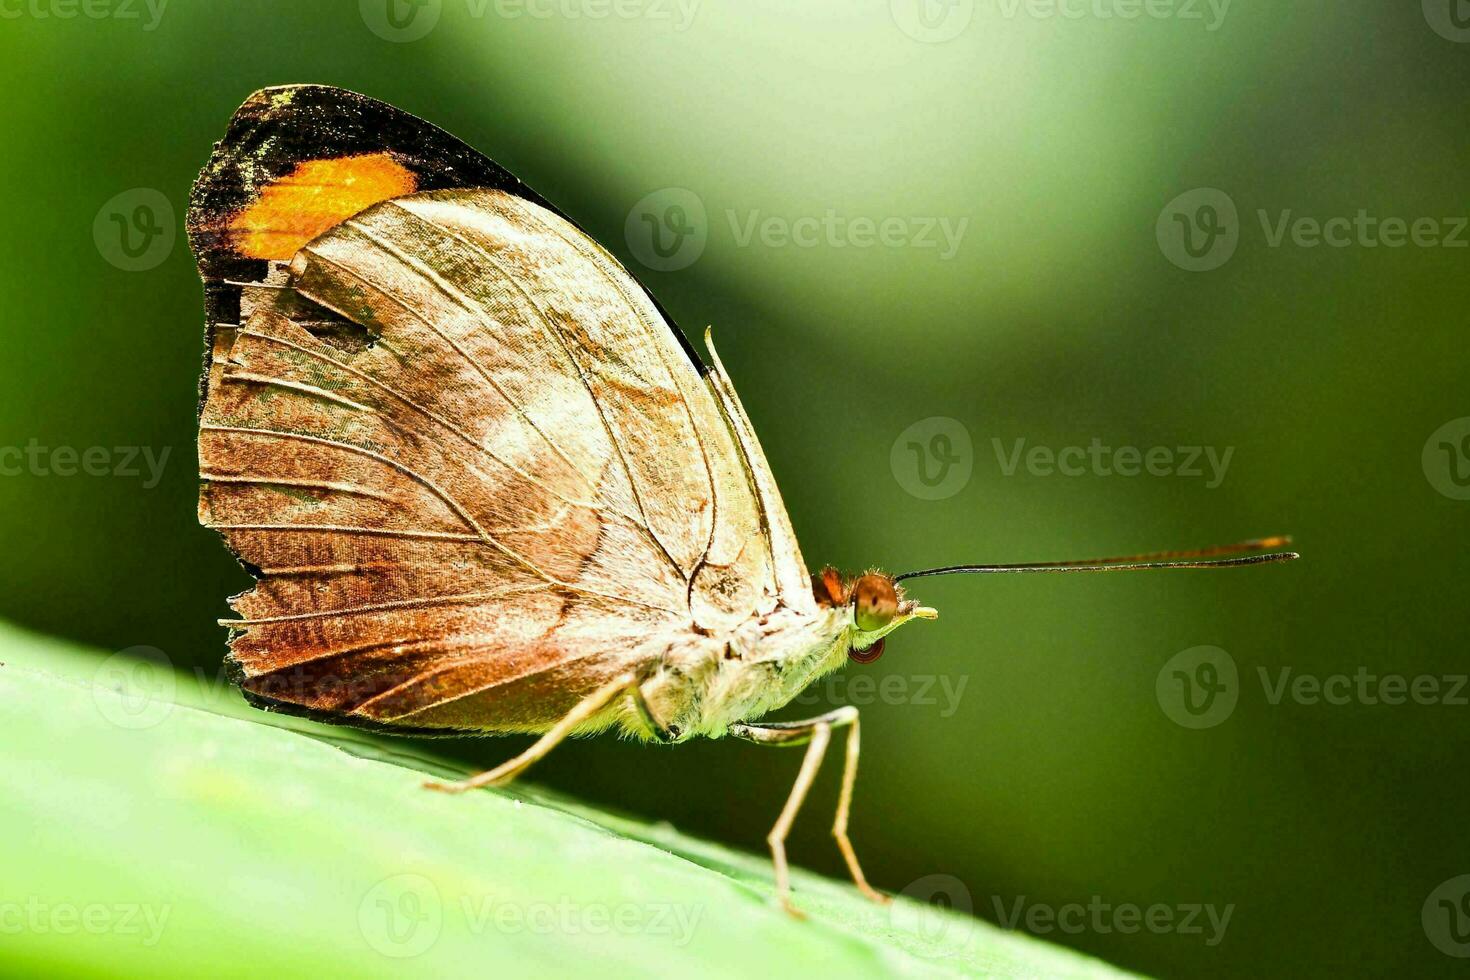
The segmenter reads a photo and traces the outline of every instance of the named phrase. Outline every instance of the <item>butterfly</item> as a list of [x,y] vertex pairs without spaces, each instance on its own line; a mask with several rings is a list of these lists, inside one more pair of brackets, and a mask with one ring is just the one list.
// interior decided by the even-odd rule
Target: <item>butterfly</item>
[[295,85],[257,91],[236,112],[192,191],[186,226],[205,287],[207,346],[199,412],[200,523],[216,530],[257,584],[231,600],[228,668],[254,706],[399,734],[536,733],[540,739],[504,764],[461,782],[427,784],[450,793],[510,781],[567,737],[610,729],[660,743],[729,735],[765,745],[808,746],[795,785],[769,837],[779,901],[792,911],[784,841],[835,730],[846,730],[846,755],[833,833],[857,887],[876,902],[847,834],[859,749],[858,711],[849,705],[801,722],[758,721],[847,660],[871,663],[895,628],[938,613],[905,596],[902,580],[940,573],[1183,567],[1284,560],[1279,537],[1201,551],[1022,566],[953,566],[898,575],[809,573],[765,454],[707,332],[707,365],[648,291],[575,223],[494,162],[431,124],[377,100],[329,86]]

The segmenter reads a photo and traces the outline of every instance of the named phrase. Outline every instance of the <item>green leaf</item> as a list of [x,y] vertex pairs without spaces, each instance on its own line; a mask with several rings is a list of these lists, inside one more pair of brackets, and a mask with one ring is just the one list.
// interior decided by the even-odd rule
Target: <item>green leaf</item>
[[0,874],[0,974],[198,976],[711,976],[887,976],[1116,977],[1124,974],[1098,962],[906,896],[885,908],[865,901],[850,885],[796,872],[793,887],[808,920],[797,921],[772,904],[770,861],[683,836],[669,827],[606,814],[525,785],[452,797],[423,791],[423,778],[453,774],[452,765],[401,749],[393,740],[253,711],[218,681],[175,672],[161,656],[138,647],[110,657],[0,625],[0,693],[6,745],[0,756],[0,835],[7,853]]

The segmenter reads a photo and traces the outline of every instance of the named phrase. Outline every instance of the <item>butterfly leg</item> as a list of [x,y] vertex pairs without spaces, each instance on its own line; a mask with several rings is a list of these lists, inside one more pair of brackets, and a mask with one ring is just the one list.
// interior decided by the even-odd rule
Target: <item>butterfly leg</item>
[[875,903],[884,904],[891,902],[891,898],[879,892],[868,883],[860,865],[848,834],[848,823],[857,772],[860,749],[860,727],[857,709],[851,708],[852,718],[847,738],[840,794],[832,832],[855,884],[863,895]]
[[449,782],[429,781],[424,783],[425,788],[451,793],[456,793],[491,785],[502,785],[511,781],[547,754],[558,744],[575,730],[622,696],[637,690],[638,676],[627,672],[600,688],[579,703],[526,750],[497,767],[464,780]]
[[738,724],[731,727],[730,734],[759,744],[776,745],[808,745],[807,753],[786,805],[768,837],[775,865],[778,897],[787,910],[799,915],[789,900],[789,874],[784,845],[786,836],[818,770],[834,727],[849,726],[840,797],[832,831],[855,883],[863,895],[881,904],[890,900],[869,885],[858,861],[847,831],[860,747],[860,733],[857,708],[846,706],[819,717],[801,721],[760,724]]
[[635,684],[630,689],[630,696],[637,714],[647,729],[650,737],[655,740],[667,744],[676,741],[683,732],[677,725],[666,725],[658,720],[643,693],[641,685]]
[[830,738],[830,723],[818,721],[804,729],[779,729],[761,726],[732,726],[731,733],[739,737],[762,744],[775,745],[793,745],[807,743],[808,748],[788,799],[767,838],[774,864],[777,898],[787,912],[801,919],[806,916],[790,902],[789,868],[785,848],[785,840],[819,768]]

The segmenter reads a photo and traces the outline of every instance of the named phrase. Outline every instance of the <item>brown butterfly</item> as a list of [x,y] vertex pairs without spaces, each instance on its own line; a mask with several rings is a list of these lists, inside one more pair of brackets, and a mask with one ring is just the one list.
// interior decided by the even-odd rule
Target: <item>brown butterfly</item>
[[229,663],[246,697],[258,707],[400,733],[540,733],[539,741],[503,765],[463,782],[428,784],[449,792],[508,782],[566,737],[616,727],[636,738],[669,742],[728,734],[767,745],[809,745],[797,781],[769,837],[780,900],[791,909],[783,842],[835,728],[847,726],[847,756],[833,832],[859,889],[874,900],[846,834],[859,748],[858,711],[848,706],[803,722],[754,722],[848,659],[870,662],[895,627],[937,613],[904,597],[899,580],[935,573],[1215,566],[1287,559],[1286,553],[1201,561],[1205,555],[1266,550],[1285,541],[1271,538],[1218,549],[1061,564],[952,567],[898,575],[810,576],[758,440],[712,345],[707,367],[649,293],[605,249],[498,165],[431,125],[383,103],[332,87],[302,85],[260,90],[239,108],[193,190],[187,226],[205,285],[209,341],[200,412],[200,522],[217,530],[258,584],[233,599]]

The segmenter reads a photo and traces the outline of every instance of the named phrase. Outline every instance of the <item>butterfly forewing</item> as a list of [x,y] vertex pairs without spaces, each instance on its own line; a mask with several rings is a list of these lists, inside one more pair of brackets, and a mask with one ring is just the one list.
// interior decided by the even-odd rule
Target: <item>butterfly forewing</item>
[[531,730],[547,725],[611,675],[657,658],[693,626],[716,631],[772,608],[779,592],[773,550],[754,482],[765,461],[742,454],[721,407],[646,294],[611,257],[567,220],[528,198],[495,189],[455,189],[386,199],[302,246],[279,281],[247,292],[244,324],[219,334],[201,418],[201,519],[220,530],[260,583],[233,603],[242,620],[231,645],[244,687],[265,699],[361,721],[407,726]]

